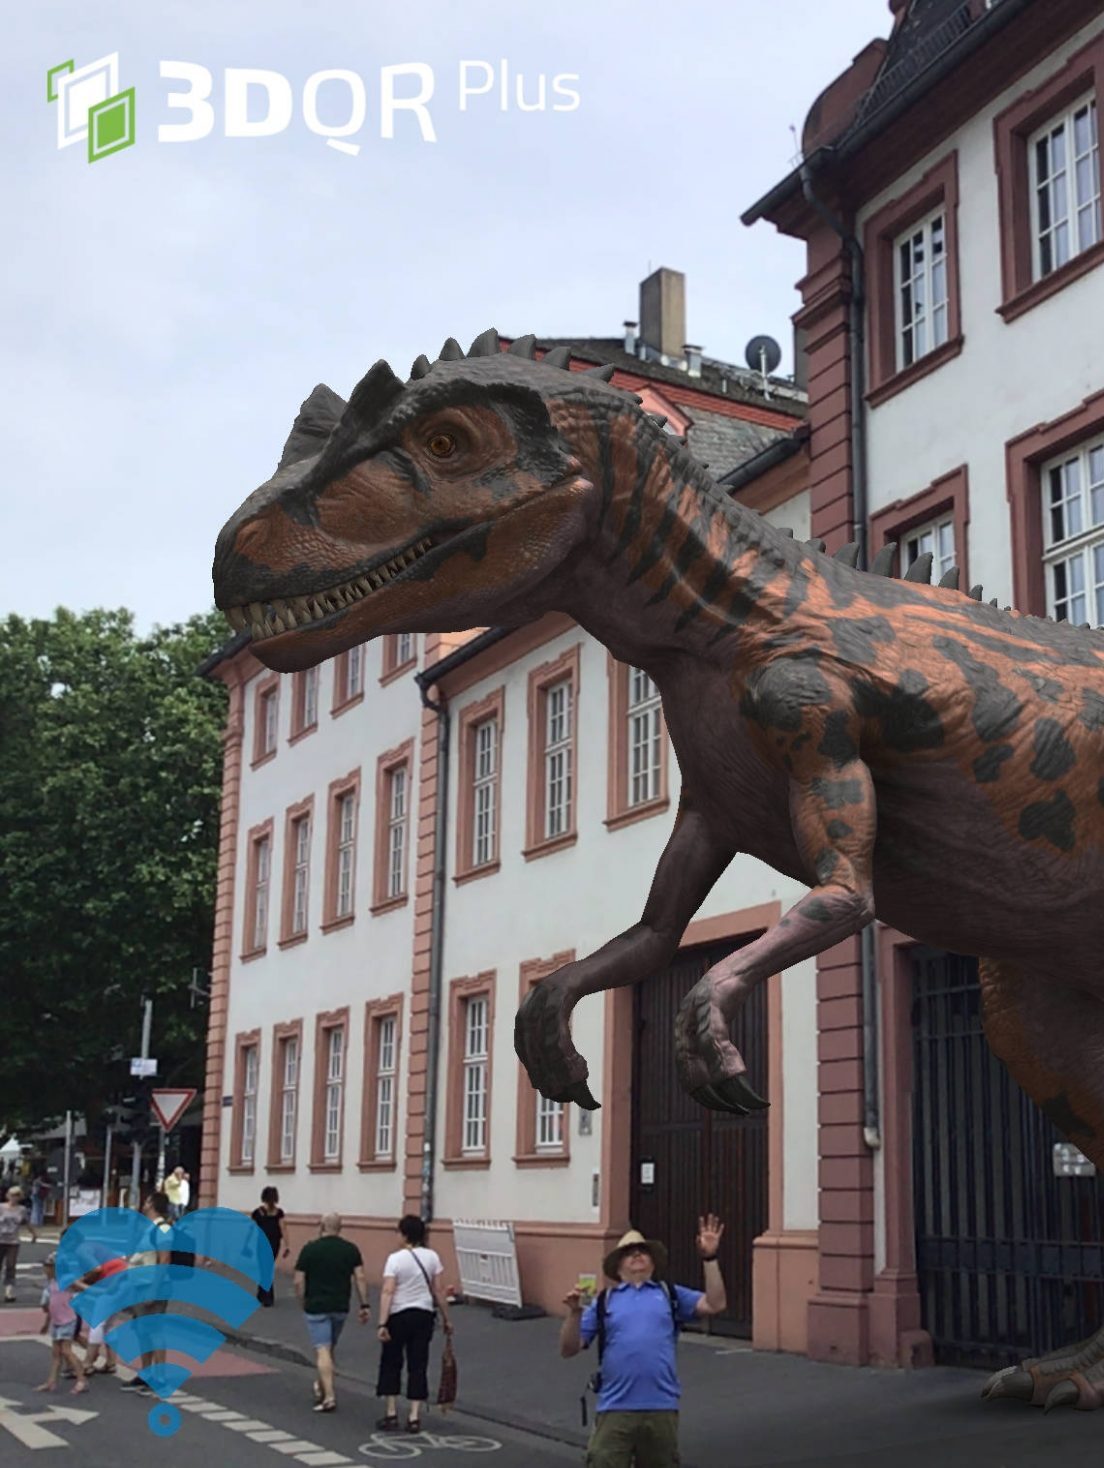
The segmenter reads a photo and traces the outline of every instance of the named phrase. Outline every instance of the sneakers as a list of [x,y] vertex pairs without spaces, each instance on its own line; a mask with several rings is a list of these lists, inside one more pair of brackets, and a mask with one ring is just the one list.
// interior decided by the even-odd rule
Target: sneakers
[[133,1392],[148,1395],[152,1395],[151,1389],[146,1384],[140,1377],[136,1375],[129,1381],[121,1384],[120,1390],[124,1392]]

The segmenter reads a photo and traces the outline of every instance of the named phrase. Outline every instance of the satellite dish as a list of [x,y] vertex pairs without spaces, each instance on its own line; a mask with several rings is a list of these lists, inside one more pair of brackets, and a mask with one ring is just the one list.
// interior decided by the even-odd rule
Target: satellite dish
[[771,337],[764,335],[757,335],[747,344],[745,360],[752,370],[763,372],[764,376],[775,371],[781,361],[782,354],[779,344]]

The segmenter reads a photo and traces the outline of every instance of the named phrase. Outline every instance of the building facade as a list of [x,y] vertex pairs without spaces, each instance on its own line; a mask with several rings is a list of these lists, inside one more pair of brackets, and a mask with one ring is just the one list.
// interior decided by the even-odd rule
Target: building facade
[[[963,589],[979,582],[1004,607],[1099,625],[1104,623],[1104,375],[1097,341],[1104,300],[1097,106],[1104,79],[1104,6],[1092,0],[892,0],[893,33],[871,43],[813,105],[805,125],[802,164],[745,214],[745,224],[767,219],[808,246],[797,325],[808,354],[810,527],[830,548],[863,538],[868,556],[893,543],[900,570],[925,551],[934,555],[933,580],[957,563]],[[1051,1153],[1059,1135],[1032,1114],[984,1051],[970,962],[919,950],[908,937],[878,925],[866,972],[858,939],[822,955],[818,966],[819,1174],[818,1284],[808,1316],[809,1352],[822,1359],[903,1363],[936,1359],[999,1363],[1077,1338],[1079,1322],[1098,1326],[1091,1289],[1102,1262],[1099,1184],[1092,1178],[1055,1178]]]
[[[520,631],[379,639],[301,675],[271,675],[235,640],[207,668],[229,685],[218,909],[213,972],[203,1178],[204,1199],[246,1209],[272,1181],[299,1238],[333,1207],[378,1270],[404,1210],[429,1216],[452,1279],[450,1220],[497,1217],[514,1223],[524,1298],[553,1309],[580,1270],[592,1271],[630,1222],[668,1238],[676,1268],[693,1279],[696,1217],[708,1208],[725,1216],[730,1309],[725,1328],[770,1346],[803,1351],[817,1247],[815,966],[804,963],[766,987],[740,1043],[772,1105],[767,1115],[739,1120],[702,1111],[675,1086],[673,1019],[684,990],[709,964],[769,926],[804,890],[748,858],[735,861],[690,926],[671,970],[579,1004],[572,1028],[603,1109],[592,1113],[542,1100],[531,1088],[513,1050],[513,1017],[529,986],[637,922],[677,808],[679,778],[656,689],[642,672],[618,663],[567,616],[554,614]],[[540,340],[538,348],[568,347],[575,367],[606,363],[724,482],[802,539],[810,534],[803,394],[707,356],[685,340],[682,276],[661,270],[641,286],[641,319],[620,339]]]

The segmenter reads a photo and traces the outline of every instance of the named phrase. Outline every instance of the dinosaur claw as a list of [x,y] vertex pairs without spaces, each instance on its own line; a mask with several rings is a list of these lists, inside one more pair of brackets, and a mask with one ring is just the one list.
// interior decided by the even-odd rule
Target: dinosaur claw
[[587,1110],[595,1110],[600,1109],[600,1104],[594,1098],[585,1079],[573,1083],[556,1099],[573,1103]]
[[708,1109],[742,1115],[769,1108],[769,1103],[759,1097],[740,1076],[698,1087],[691,1092],[692,1098],[699,1104]]
[[1034,1380],[1031,1375],[1020,1367],[1011,1366],[1003,1369],[992,1375],[982,1389],[981,1395],[982,1399],[993,1399],[1004,1397],[1027,1401],[1031,1401],[1034,1391]]
[[1044,1414],[1048,1413],[1055,1407],[1077,1404],[1080,1395],[1079,1389],[1075,1382],[1067,1379],[1057,1383],[1050,1391],[1043,1405]]

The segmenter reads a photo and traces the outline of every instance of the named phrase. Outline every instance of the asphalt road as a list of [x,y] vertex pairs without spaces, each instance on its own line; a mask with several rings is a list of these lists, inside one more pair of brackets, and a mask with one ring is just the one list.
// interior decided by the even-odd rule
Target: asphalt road
[[45,1378],[50,1353],[41,1340],[19,1336],[0,1341],[0,1462],[7,1468],[41,1468],[46,1461],[58,1468],[132,1468],[136,1461],[152,1461],[162,1468],[278,1468],[279,1464],[317,1468],[423,1461],[425,1468],[468,1468],[495,1463],[503,1468],[557,1468],[580,1462],[578,1450],[451,1413],[429,1415],[426,1432],[418,1437],[376,1432],[381,1403],[353,1384],[340,1383],[338,1411],[319,1415],[311,1410],[311,1371],[286,1362],[260,1363],[243,1353],[224,1349],[172,1399],[179,1417],[177,1428],[165,1437],[155,1430],[165,1413],[165,1404],[120,1389],[119,1379],[96,1377],[87,1393],[73,1397],[64,1381],[56,1395],[37,1394],[33,1388]]

